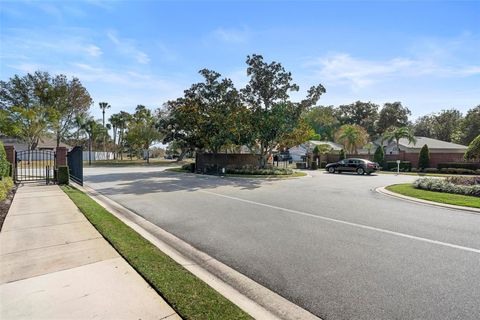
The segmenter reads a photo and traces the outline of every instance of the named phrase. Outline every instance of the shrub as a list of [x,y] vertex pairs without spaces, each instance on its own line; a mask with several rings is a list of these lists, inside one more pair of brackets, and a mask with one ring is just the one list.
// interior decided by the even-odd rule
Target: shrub
[[57,180],[58,184],[62,185],[66,184],[67,186],[69,183],[69,171],[68,166],[59,166],[57,170],[58,170],[57,175]]
[[321,161],[320,165],[320,169],[321,167],[322,169],[326,167],[327,163],[326,161]]
[[432,191],[449,193],[480,197],[480,184],[471,185],[467,185],[455,184],[445,179],[427,178],[422,178],[418,179],[414,182],[414,187],[420,189]]
[[415,167],[412,167],[410,171],[413,172],[417,172],[420,170]]
[[437,166],[438,169],[447,168],[454,168],[465,169],[476,170],[480,169],[480,162],[448,162],[444,163],[439,163]]
[[476,159],[480,159],[480,135],[479,135],[470,143],[468,148],[464,155],[464,159],[467,160]]
[[0,140],[0,178],[9,176],[10,172],[10,163],[7,161],[5,149],[3,144]]
[[247,168],[243,169],[227,169],[226,173],[229,174],[236,174],[255,175],[289,175],[293,173],[293,170],[288,168],[280,168],[264,169]]
[[342,160],[346,158],[345,152],[342,148],[339,153],[339,160]]
[[189,163],[187,164],[183,164],[181,168],[186,171],[191,172],[195,172],[195,163]]
[[[397,162],[395,161],[386,161],[385,166],[385,170],[390,171],[396,171],[397,169]],[[411,171],[412,165],[410,161],[401,161],[400,164],[400,171]]]
[[422,148],[419,154],[419,158],[418,162],[419,164],[419,168],[423,169],[429,167],[430,157],[428,146],[425,144]]
[[475,174],[475,171],[470,169],[452,168],[443,168],[439,170],[441,173],[452,174]]
[[10,177],[3,177],[2,181],[1,179],[0,182],[0,201],[1,201],[5,200],[9,192],[12,188],[14,184],[12,178]]
[[480,185],[480,177],[468,177],[457,176],[453,177],[447,177],[446,180],[448,182],[459,185]]
[[440,171],[436,168],[426,168],[422,171],[425,173],[437,173]]
[[384,152],[383,147],[379,146],[378,148],[377,146],[376,152],[375,150],[373,161],[378,163],[380,166],[384,166],[385,156]]

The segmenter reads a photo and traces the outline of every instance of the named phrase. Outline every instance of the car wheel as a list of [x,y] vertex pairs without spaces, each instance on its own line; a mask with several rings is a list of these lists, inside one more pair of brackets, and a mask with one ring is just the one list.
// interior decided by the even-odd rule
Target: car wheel
[[328,170],[329,173],[335,173],[335,168],[333,167],[329,167]]
[[357,174],[362,175],[366,172],[365,171],[364,169],[360,167],[361,168],[359,168],[356,170]]

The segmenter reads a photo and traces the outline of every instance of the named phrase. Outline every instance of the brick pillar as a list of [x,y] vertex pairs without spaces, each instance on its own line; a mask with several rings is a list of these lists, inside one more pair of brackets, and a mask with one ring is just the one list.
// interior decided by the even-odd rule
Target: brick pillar
[[67,164],[67,148],[65,147],[57,147],[56,150],[56,164],[57,168],[60,166],[66,166]]
[[8,162],[14,165],[15,159],[15,150],[14,146],[10,145],[6,145],[8,146],[4,146],[6,153],[6,158]]

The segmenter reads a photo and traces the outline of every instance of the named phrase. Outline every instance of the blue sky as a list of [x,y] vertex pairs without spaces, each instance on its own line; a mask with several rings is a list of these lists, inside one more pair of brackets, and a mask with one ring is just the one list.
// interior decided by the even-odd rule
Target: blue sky
[[167,100],[178,97],[190,84],[199,80],[198,70],[205,68],[213,69],[230,78],[240,87],[246,83],[245,59],[248,54],[260,53],[268,60],[280,61],[292,74],[302,90],[292,98],[297,101],[311,85],[322,83],[328,90],[319,103],[324,105],[349,103],[358,100],[380,103],[398,100],[410,108],[415,116],[454,107],[464,112],[480,103],[480,1],[402,1],[396,2],[328,1],[222,1],[207,2],[195,1],[46,1],[0,1],[1,64],[0,79],[6,80],[15,74],[46,70],[53,74],[62,73],[80,78],[94,99],[93,114],[99,118],[98,102],[107,100],[112,106],[110,112],[131,111],[140,103],[155,109]]

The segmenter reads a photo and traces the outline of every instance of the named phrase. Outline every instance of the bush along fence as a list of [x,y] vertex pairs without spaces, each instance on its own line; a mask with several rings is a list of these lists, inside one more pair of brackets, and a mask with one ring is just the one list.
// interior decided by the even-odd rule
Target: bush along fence
[[7,155],[4,147],[2,142],[0,142],[0,201],[5,200],[10,191],[14,185],[12,177],[11,178],[12,172],[12,166],[7,159]]
[[[54,153],[49,151],[33,150],[16,152],[15,147],[11,145],[3,146],[0,141],[0,181],[8,178],[17,183],[24,181],[46,181],[47,185],[51,180],[53,174],[54,182],[58,182],[59,172],[63,172],[59,175],[65,176],[64,172],[66,171],[67,182],[69,178],[67,163],[67,147],[57,147]],[[36,161],[39,157],[43,160]],[[65,183],[64,178],[61,183]],[[46,155],[42,153],[47,153]]]
[[480,197],[480,181],[476,180],[474,181],[479,181],[473,184],[460,184],[458,180],[441,179],[429,178],[419,178],[414,183],[414,187],[420,189],[432,191],[448,193],[465,195],[470,196]]

